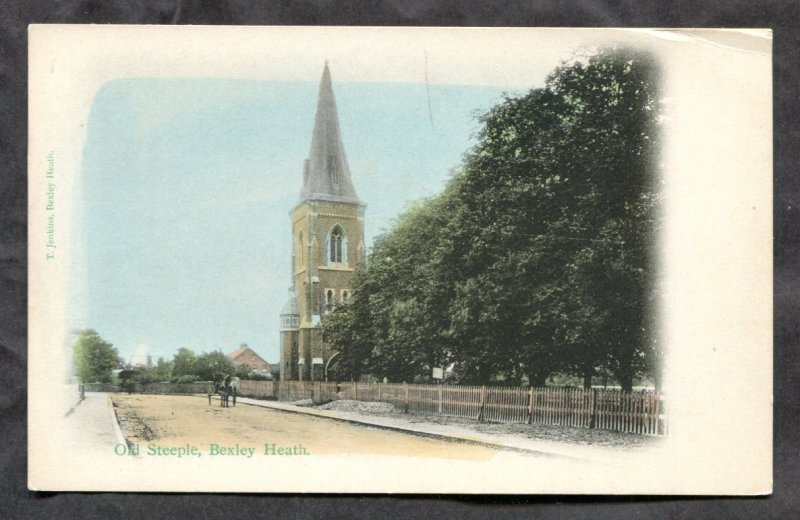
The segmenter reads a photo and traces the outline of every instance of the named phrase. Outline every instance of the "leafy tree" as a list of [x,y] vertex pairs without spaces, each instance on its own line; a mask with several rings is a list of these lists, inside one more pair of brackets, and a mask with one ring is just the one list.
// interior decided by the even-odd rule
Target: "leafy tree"
[[580,189],[570,194],[578,217],[572,219],[572,228],[582,227],[585,238],[589,232],[592,239],[582,246],[571,266],[575,280],[574,286],[586,300],[582,309],[594,308],[596,314],[580,321],[594,336],[594,349],[585,345],[578,351],[583,359],[603,360],[625,390],[630,390],[634,379],[644,374],[657,355],[652,315],[654,311],[654,252],[657,227],[656,212],[659,201],[655,160],[659,103],[656,66],[649,56],[627,49],[615,49],[590,58],[585,62],[559,68],[549,79],[550,88],[564,100],[570,120],[565,126],[569,152],[561,151],[564,172],[580,182]]
[[132,393],[135,389],[135,383],[139,380],[140,374],[140,370],[136,368],[125,368],[119,372],[117,376],[119,380],[120,384],[123,389],[129,393]]
[[172,375],[173,371],[173,367],[172,363],[168,361],[162,356],[160,356],[157,361],[155,366],[152,368],[160,381],[165,381],[169,379]]
[[136,381],[139,375],[139,370],[132,368],[127,368],[129,369],[124,369],[119,372],[117,377],[124,386],[133,381]]
[[269,378],[265,375],[260,374],[255,372],[254,369],[247,365],[242,365],[236,367],[233,375],[241,379],[248,380],[268,380]]
[[[365,286],[362,290],[353,291],[361,294],[357,299],[354,295],[348,303],[337,306],[322,322],[322,330],[323,340],[337,347],[339,354],[329,369],[328,377],[335,380],[358,380],[366,369],[366,363],[372,354],[374,345],[372,329],[369,325],[370,315],[368,308],[369,294]],[[362,281],[357,274],[355,284],[357,288]]]
[[95,330],[85,330],[78,337],[73,347],[73,363],[76,374],[83,383],[98,382],[112,382],[112,372],[118,365],[120,361],[117,349],[111,344],[102,339]]
[[163,357],[159,357],[155,365],[148,366],[140,370],[137,380],[142,383],[159,382],[170,381],[172,378],[173,364],[166,361]]
[[197,375],[197,355],[191,350],[187,348],[180,348],[173,358],[172,365],[172,374],[176,377]]
[[444,366],[452,353],[446,335],[447,319],[445,303],[452,292],[452,285],[447,282],[447,277],[431,267],[432,255],[439,246],[440,230],[447,220],[447,190],[444,195],[413,207],[398,219],[391,233],[377,243],[368,263],[366,286],[370,292],[370,317],[374,341],[374,355],[368,365],[370,372],[380,378],[386,377],[391,380],[412,381],[429,379],[433,366]]
[[236,365],[235,370],[233,375],[242,379],[251,379],[255,375],[253,370],[250,366],[246,365],[242,365],[237,367]]
[[[634,377],[642,373],[652,339],[646,315],[650,312],[653,269],[652,253],[657,196],[653,155],[657,114],[656,72],[651,59],[634,51],[617,48],[558,68],[548,79],[546,87],[519,98],[510,98],[484,116],[480,143],[467,160],[458,193],[461,211],[448,229],[464,262],[452,264],[460,270],[462,298],[472,300],[485,293],[492,301],[478,306],[464,323],[464,342],[476,337],[487,349],[475,344],[467,359],[483,359],[495,352],[502,359],[516,359],[534,385],[543,381],[547,374],[562,369],[581,373],[587,386],[598,367],[609,366],[625,389],[630,389]],[[466,303],[453,301],[462,310]],[[516,273],[509,280],[502,275]],[[490,369],[502,372],[502,365]]]
[[188,375],[174,376],[170,377],[170,382],[175,383],[191,383],[196,382],[202,380],[199,376],[195,374],[186,374]]
[[201,380],[208,381],[214,380],[217,374],[223,374],[227,375],[235,373],[235,367],[228,357],[222,351],[212,351],[214,352],[204,353],[197,358],[196,367],[196,374]]

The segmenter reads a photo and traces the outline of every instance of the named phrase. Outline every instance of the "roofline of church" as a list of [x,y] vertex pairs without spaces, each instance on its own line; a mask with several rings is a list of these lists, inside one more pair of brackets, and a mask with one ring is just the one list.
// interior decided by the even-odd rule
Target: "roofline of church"
[[306,203],[323,202],[331,202],[341,204],[346,204],[351,206],[355,206],[362,209],[362,210],[367,208],[367,204],[364,203],[357,199],[348,199],[337,197],[322,195],[317,196],[305,197],[295,204],[288,212],[291,215],[297,208]]

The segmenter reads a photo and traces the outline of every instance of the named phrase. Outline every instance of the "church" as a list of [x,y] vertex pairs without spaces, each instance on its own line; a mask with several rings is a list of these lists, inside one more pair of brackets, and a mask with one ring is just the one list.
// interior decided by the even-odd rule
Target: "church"
[[303,182],[299,202],[290,212],[293,249],[289,298],[280,315],[280,376],[282,380],[324,380],[329,363],[336,353],[322,342],[320,326],[322,320],[341,302],[346,302],[352,293],[352,282],[356,266],[365,258],[364,229],[364,213],[366,208],[356,194],[341,137],[337,112],[329,68],[326,62],[320,83],[316,113],[309,154],[303,165]]

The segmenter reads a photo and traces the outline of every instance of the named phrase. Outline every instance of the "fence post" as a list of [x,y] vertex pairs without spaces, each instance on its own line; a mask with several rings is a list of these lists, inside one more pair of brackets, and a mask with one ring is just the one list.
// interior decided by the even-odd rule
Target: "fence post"
[[529,387],[528,396],[528,405],[527,424],[532,424],[533,404],[533,387],[531,386]]
[[596,399],[597,389],[591,389],[590,404],[590,421],[589,428],[596,428]]
[[442,389],[442,385],[440,384],[436,386],[438,386],[438,414],[441,415],[442,413],[442,393],[443,395]]
[[[661,428],[660,405],[661,397],[660,395],[656,395],[654,407],[655,425],[655,434],[657,435],[661,434],[662,428]],[[666,421],[663,428],[663,434],[666,435]]]
[[404,382],[405,398],[405,406],[404,413],[408,413],[409,407],[409,392],[408,383]]
[[478,414],[476,420],[478,421],[482,421],[486,398],[486,386],[481,386],[480,403]]

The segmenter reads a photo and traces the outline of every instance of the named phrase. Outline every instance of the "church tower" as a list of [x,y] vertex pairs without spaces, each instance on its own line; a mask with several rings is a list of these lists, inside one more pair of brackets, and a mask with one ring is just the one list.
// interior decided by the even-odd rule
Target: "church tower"
[[334,354],[321,340],[320,322],[340,303],[346,301],[352,293],[352,281],[355,268],[364,258],[364,206],[356,194],[342,141],[329,68],[326,61],[321,80],[314,126],[309,154],[303,165],[303,185],[298,203],[290,212],[293,249],[292,282],[288,301],[281,314],[281,378],[287,380],[324,380],[327,363]]

